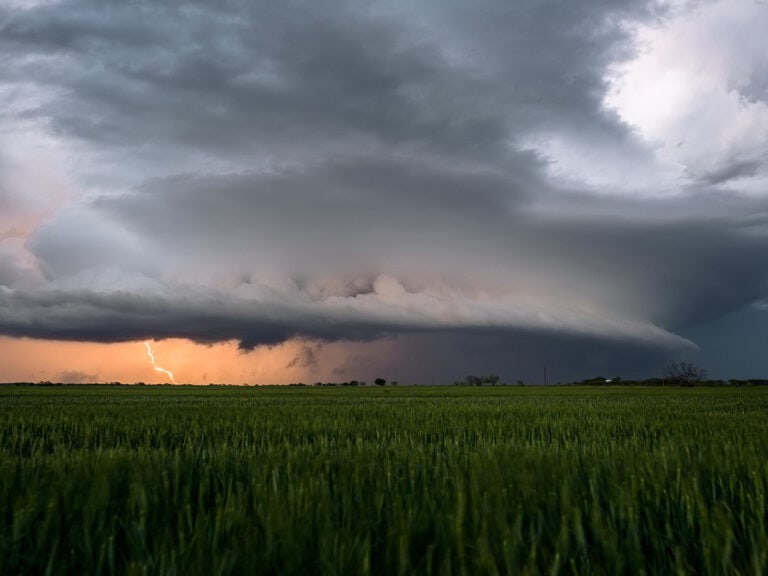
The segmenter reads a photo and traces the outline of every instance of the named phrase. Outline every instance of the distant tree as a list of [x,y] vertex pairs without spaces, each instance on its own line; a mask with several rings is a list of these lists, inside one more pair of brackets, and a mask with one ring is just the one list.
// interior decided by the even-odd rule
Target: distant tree
[[386,384],[386,380],[382,378],[377,378],[374,380],[374,384],[378,386],[383,386]]
[[481,377],[473,375],[466,375],[465,380],[466,384],[470,386],[481,386],[483,381]]
[[483,383],[492,384],[490,385],[495,386],[497,382],[498,382],[500,378],[498,375],[492,374],[491,375],[487,375],[483,377]]
[[662,373],[665,383],[670,384],[675,384],[683,386],[693,386],[704,380],[706,376],[706,371],[702,368],[686,362],[675,362],[667,365],[663,368]]
[[399,385],[397,380],[392,380],[391,382],[390,380],[390,385],[395,386]]

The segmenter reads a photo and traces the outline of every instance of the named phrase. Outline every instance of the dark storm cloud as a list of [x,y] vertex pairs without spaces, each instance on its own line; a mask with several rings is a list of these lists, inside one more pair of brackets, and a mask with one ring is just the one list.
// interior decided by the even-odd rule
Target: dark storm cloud
[[[768,209],[764,202],[743,200],[724,215],[682,218],[669,211],[664,218],[605,218],[535,215],[529,195],[514,193],[514,184],[493,173],[429,169],[406,161],[356,160],[279,173],[163,179],[134,194],[98,200],[86,210],[61,217],[40,229],[29,245],[56,290],[6,295],[0,326],[7,333],[39,337],[116,341],[139,338],[179,336],[205,342],[238,338],[246,348],[299,336],[324,340],[373,339],[382,335],[434,330],[579,332],[590,337],[651,342],[664,346],[685,344],[654,325],[674,331],[744,307],[764,296],[767,276],[761,263],[768,246],[763,222],[751,215]],[[193,278],[198,285],[213,285],[229,272],[228,285],[205,289],[175,284],[172,278]],[[111,262],[119,262],[123,273],[133,272],[138,280],[115,274],[104,277],[88,271],[109,268]],[[9,310],[25,310],[29,318],[15,317]],[[632,213],[633,201],[625,201],[624,213]],[[520,180],[523,189],[535,180]]]
[[509,301],[481,301],[431,290],[409,292],[393,279],[378,276],[372,292],[314,300],[298,288],[285,286],[245,285],[230,293],[181,285],[163,286],[153,294],[137,294],[120,287],[100,292],[62,287],[23,291],[0,290],[0,330],[6,335],[48,339],[117,342],[141,339],[183,337],[197,342],[206,343],[237,339],[243,349],[275,344],[294,338],[308,338],[322,341],[371,340],[394,334],[459,331],[498,334],[519,328],[587,335],[657,346],[684,347],[691,344],[648,323],[631,319],[605,318],[600,315],[565,307],[549,316],[551,308],[534,309]]
[[334,145],[334,139],[374,138],[390,143],[429,141],[436,146],[462,146],[461,140],[499,140],[503,130],[475,104],[474,111],[460,109],[455,101],[477,91],[471,82],[466,88],[448,73],[450,68],[434,48],[404,34],[395,23],[372,18],[341,3],[319,5],[301,2],[260,3],[256,5],[163,3],[113,5],[80,0],[7,17],[2,36],[6,50],[38,53],[41,59],[19,64],[18,74],[38,76],[41,81],[66,87],[68,94],[56,99],[53,121],[67,133],[112,146],[137,146],[146,143],[179,145],[215,154],[263,150],[290,152],[299,139],[302,147]]
[[[507,153],[509,139],[532,128],[559,127],[609,133],[607,137],[621,140],[624,129],[600,109],[606,65],[615,58],[624,38],[618,19],[643,13],[643,2],[598,2],[558,3],[485,1],[473,5],[433,3],[416,8],[392,3],[374,8],[347,2],[174,3],[160,2],[105,3],[92,0],[73,0],[22,11],[0,11],[0,43],[6,56],[7,76],[53,87],[57,95],[39,110],[62,132],[111,147],[182,147],[206,154],[247,156],[255,152],[292,157],[381,145],[499,160]],[[449,37],[430,26],[434,18],[445,23]]]
[[764,200],[740,200],[697,215],[686,213],[686,202],[644,201],[644,216],[631,199],[618,202],[610,216],[539,215],[532,213],[531,189],[546,190],[535,174],[519,169],[515,180],[493,172],[437,168],[404,160],[359,159],[276,173],[179,178],[155,182],[140,192],[97,201],[88,212],[70,214],[40,229],[31,242],[33,252],[51,279],[119,262],[122,269],[150,275],[165,272],[195,275],[201,261],[211,270],[236,273],[240,279],[289,278],[311,292],[323,277],[351,280],[363,278],[362,291],[380,274],[390,274],[415,290],[440,279],[465,288],[476,287],[497,292],[537,293],[585,301],[609,310],[624,310],[668,326],[678,326],[732,310],[762,297],[767,277],[760,263],[768,246],[764,226],[755,216],[768,210]]
[[[558,354],[563,374],[654,365],[665,355],[695,348],[685,337],[691,327],[748,309],[767,294],[765,200],[716,195],[718,187],[760,172],[760,163],[740,155],[696,178],[673,197],[633,199],[604,188],[598,191],[545,151],[553,141],[584,158],[587,172],[599,177],[607,155],[622,179],[624,170],[658,169],[651,149],[604,104],[609,67],[635,50],[627,24],[656,16],[654,5],[643,1],[542,2],[538,0],[361,4],[350,2],[128,2],[72,1],[46,3],[27,9],[0,7],[0,83],[34,87],[35,100],[16,119],[45,127],[72,147],[93,193],[38,225],[24,247],[38,268],[19,273],[24,254],[18,243],[0,254],[0,333],[27,337],[111,342],[147,338],[182,337],[205,343],[236,339],[246,349],[296,338],[320,341],[371,340],[398,336],[431,359],[450,352],[452,372],[481,361],[505,370],[526,357],[532,376],[546,357]],[[322,351],[308,343],[295,365],[312,366]],[[418,354],[400,345],[402,364],[417,373]],[[0,208],[7,203],[0,173]]]
[[[239,271],[296,275],[330,273],[377,272],[391,263],[413,261],[417,270],[427,258],[438,269],[452,268],[465,255],[464,240],[493,249],[510,217],[540,180],[528,167],[521,166],[514,178],[491,170],[460,169],[407,160],[359,157],[270,173],[174,178],[154,182],[137,193],[96,201],[88,210],[73,212],[40,229],[30,245],[51,277],[74,274],[89,262],[108,267],[110,260],[143,272],[167,266],[191,269],[201,261]],[[137,249],[146,259],[130,257]]]

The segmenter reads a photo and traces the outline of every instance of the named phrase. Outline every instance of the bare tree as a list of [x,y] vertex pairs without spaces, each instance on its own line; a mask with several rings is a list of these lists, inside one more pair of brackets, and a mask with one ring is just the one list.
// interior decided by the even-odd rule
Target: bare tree
[[700,382],[706,378],[706,371],[702,368],[686,362],[675,362],[669,364],[663,368],[662,372],[665,382],[685,386],[693,386]]

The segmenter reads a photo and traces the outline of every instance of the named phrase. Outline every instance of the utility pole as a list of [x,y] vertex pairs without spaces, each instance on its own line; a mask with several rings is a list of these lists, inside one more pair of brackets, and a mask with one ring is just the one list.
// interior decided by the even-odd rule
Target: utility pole
[[547,383],[547,368],[545,364],[544,366],[544,384],[546,387]]

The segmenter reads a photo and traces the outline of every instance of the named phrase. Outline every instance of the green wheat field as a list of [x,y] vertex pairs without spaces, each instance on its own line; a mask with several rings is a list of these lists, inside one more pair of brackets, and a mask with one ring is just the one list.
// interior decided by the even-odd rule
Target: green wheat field
[[364,388],[101,386],[22,387],[0,386],[0,574],[446,574],[768,574],[768,388],[497,387],[493,388],[430,387]]

